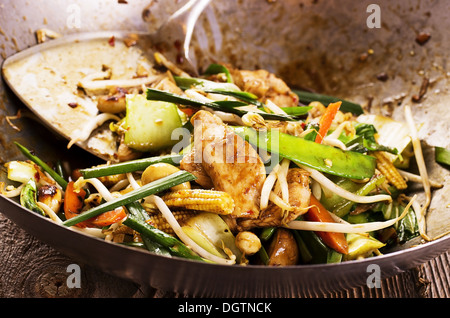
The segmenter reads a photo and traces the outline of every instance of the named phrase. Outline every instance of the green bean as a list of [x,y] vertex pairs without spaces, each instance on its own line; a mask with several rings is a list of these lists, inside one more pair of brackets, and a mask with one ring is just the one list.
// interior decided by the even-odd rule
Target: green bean
[[139,200],[150,195],[166,190],[176,185],[189,181],[195,180],[195,176],[186,171],[181,170],[165,177],[149,183],[137,189],[131,191],[124,195],[99,205],[61,223],[66,226],[72,226],[100,214]]
[[273,235],[276,229],[276,227],[266,227],[268,228],[263,228],[260,234],[260,239],[264,241],[268,241]]
[[171,255],[170,251],[159,243],[155,242],[147,236],[143,235],[141,235],[142,237],[143,244],[146,249],[151,252],[160,255],[162,255],[170,257]]
[[[212,93],[225,95],[233,97],[241,101],[241,102],[232,101],[236,103],[236,108],[244,105],[252,104],[257,106],[260,111],[266,111],[266,107],[263,103],[258,100],[256,96],[248,92],[219,90],[205,90],[206,93]],[[282,116],[287,116],[285,120],[299,120],[303,116],[307,115],[309,111],[314,107],[311,106],[298,106],[294,107],[279,107],[287,114]],[[264,117],[270,116],[270,114],[262,113],[258,113]],[[216,101],[216,105],[221,103]]]
[[233,83],[233,79],[232,76],[229,71],[226,67],[220,64],[211,63],[208,67],[204,72],[203,75],[211,75],[218,74],[222,73],[225,74],[228,83]]
[[263,246],[259,249],[258,253],[259,257],[260,257],[261,261],[264,265],[268,265],[270,259],[264,246]]
[[295,230],[298,243],[300,238],[303,243],[305,244],[298,247],[302,247],[301,254],[303,261],[308,264],[323,264],[327,263],[329,254],[331,249],[327,247],[316,233],[312,231]]
[[[215,110],[231,113],[242,116],[248,113],[248,111],[241,110],[235,107],[236,103],[233,101],[230,103],[221,102],[217,103],[213,102],[206,102],[200,101],[164,91],[150,88],[147,88],[147,99],[151,100],[155,100],[169,102],[188,106],[199,107],[205,106]],[[258,113],[264,118],[270,120],[291,121],[295,121],[299,119],[295,117],[288,115],[265,113]],[[241,95],[246,92],[230,92],[226,91],[227,94]],[[222,91],[213,91],[216,93],[220,93]]]
[[171,254],[175,256],[197,260],[204,260],[196,254],[183,243],[176,238],[160,230],[145,222],[145,217],[146,213],[142,206],[137,201],[126,205],[129,214],[123,223],[134,230],[140,233],[143,238],[147,238],[149,240],[144,240],[144,244],[151,242],[153,242],[161,246],[166,250],[167,249]]
[[339,263],[341,262],[343,258],[343,254],[340,253],[330,248],[328,249],[327,258],[327,264],[334,263]]
[[59,160],[58,160],[55,165],[55,167],[54,169],[57,174],[63,179],[66,180],[66,179],[63,166],[62,162]]
[[[149,219],[148,215],[144,208],[137,202],[136,202],[126,205],[126,207],[129,213],[127,217],[122,223],[137,231],[138,227],[134,224],[137,222],[146,223],[145,221]],[[143,247],[149,251],[159,255],[171,256],[170,251],[166,248],[151,238],[147,235],[142,235],[141,232],[141,236],[143,243]]]
[[341,105],[340,110],[344,112],[350,112],[356,115],[360,115],[364,112],[361,105],[345,100],[331,96],[320,94],[303,91],[297,90],[292,91],[299,97],[299,101],[305,104],[316,101],[320,102],[326,106],[331,103],[339,101],[343,101]]
[[64,189],[66,189],[67,185],[67,181],[59,175],[56,171],[51,168],[43,161],[38,157],[34,155],[25,147],[17,142],[14,142],[21,152],[29,159],[34,162],[38,165],[46,172]]
[[307,246],[302,238],[298,232],[300,232],[295,230],[292,232],[297,243],[298,248],[300,257],[302,261],[302,263],[307,264],[311,262],[313,258],[313,257]]
[[[341,262],[344,255],[328,247],[318,235],[315,231],[297,230],[292,230],[293,234],[296,239],[299,250],[300,256],[303,263],[308,264],[316,264],[337,263]],[[296,220],[304,220],[303,216],[299,216]]]
[[180,155],[171,155],[151,157],[149,158],[137,159],[119,163],[108,165],[104,165],[90,168],[80,169],[80,173],[82,174],[84,178],[93,178],[111,175],[145,170],[145,168],[153,164],[162,162],[176,165],[180,162],[184,155]]

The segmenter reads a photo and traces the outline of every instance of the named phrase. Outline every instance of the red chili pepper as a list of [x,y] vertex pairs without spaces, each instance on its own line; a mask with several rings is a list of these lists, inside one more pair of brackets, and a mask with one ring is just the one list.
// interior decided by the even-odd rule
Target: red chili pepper
[[113,47],[115,46],[115,38],[114,36],[110,36],[112,37],[108,40],[108,44]]

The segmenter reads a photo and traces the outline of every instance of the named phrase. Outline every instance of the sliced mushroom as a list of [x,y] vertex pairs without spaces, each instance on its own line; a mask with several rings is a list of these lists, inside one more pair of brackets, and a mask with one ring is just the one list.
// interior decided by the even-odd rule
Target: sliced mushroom
[[[141,177],[141,181],[143,185],[147,184],[154,181],[170,175],[181,170],[178,168],[170,164],[161,162],[162,163],[157,163],[149,166],[144,170]],[[172,191],[191,189],[190,182],[187,182],[180,184],[171,188]]]
[[290,230],[282,228],[277,228],[271,243],[267,251],[269,258],[268,266],[284,266],[293,265],[297,264],[299,258],[298,249],[297,243],[294,236]]

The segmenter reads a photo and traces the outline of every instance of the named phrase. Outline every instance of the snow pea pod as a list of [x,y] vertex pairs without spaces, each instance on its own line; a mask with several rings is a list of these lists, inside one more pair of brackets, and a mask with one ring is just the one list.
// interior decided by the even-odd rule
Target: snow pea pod
[[348,151],[344,151],[337,148],[321,144],[274,130],[264,131],[257,131],[249,127],[233,126],[229,126],[235,133],[259,148],[272,153],[277,153],[281,157],[289,159],[298,164],[310,167],[324,173],[359,180],[372,177],[374,175],[376,163],[375,158],[364,154]]
[[[355,194],[362,196],[363,196],[367,195],[377,187],[384,183],[386,179],[384,175],[381,175],[374,178],[368,182],[362,187],[355,192]],[[344,200],[340,205],[336,206],[334,210],[333,211],[337,216],[342,217],[343,217],[348,214],[350,210],[354,203],[354,202],[348,200]]]

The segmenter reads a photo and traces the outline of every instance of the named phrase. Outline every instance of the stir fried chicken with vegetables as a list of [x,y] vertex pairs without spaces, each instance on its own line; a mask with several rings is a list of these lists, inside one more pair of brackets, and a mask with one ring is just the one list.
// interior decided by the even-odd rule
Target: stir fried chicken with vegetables
[[[359,105],[346,101],[292,89],[281,79],[265,70],[241,70],[225,64],[211,64],[199,77],[191,77],[156,52],[155,76],[148,82],[136,81],[133,87],[113,87],[89,91],[98,104],[98,116],[106,116],[118,150],[114,160],[97,166],[85,167],[63,174],[58,164],[51,165],[23,145],[16,143],[26,159],[11,161],[5,164],[9,185],[2,184],[1,194],[10,198],[17,198],[24,207],[69,228],[109,241],[146,250],[168,257],[178,257],[223,264],[281,266],[318,263],[336,263],[380,255],[392,245],[401,244],[418,236],[429,241],[424,222],[434,183],[428,179],[411,115],[406,108],[407,123],[397,122],[389,118],[365,113]],[[422,182],[428,202],[421,204],[407,192],[410,182]],[[418,164],[420,176],[406,172],[413,157]]]

